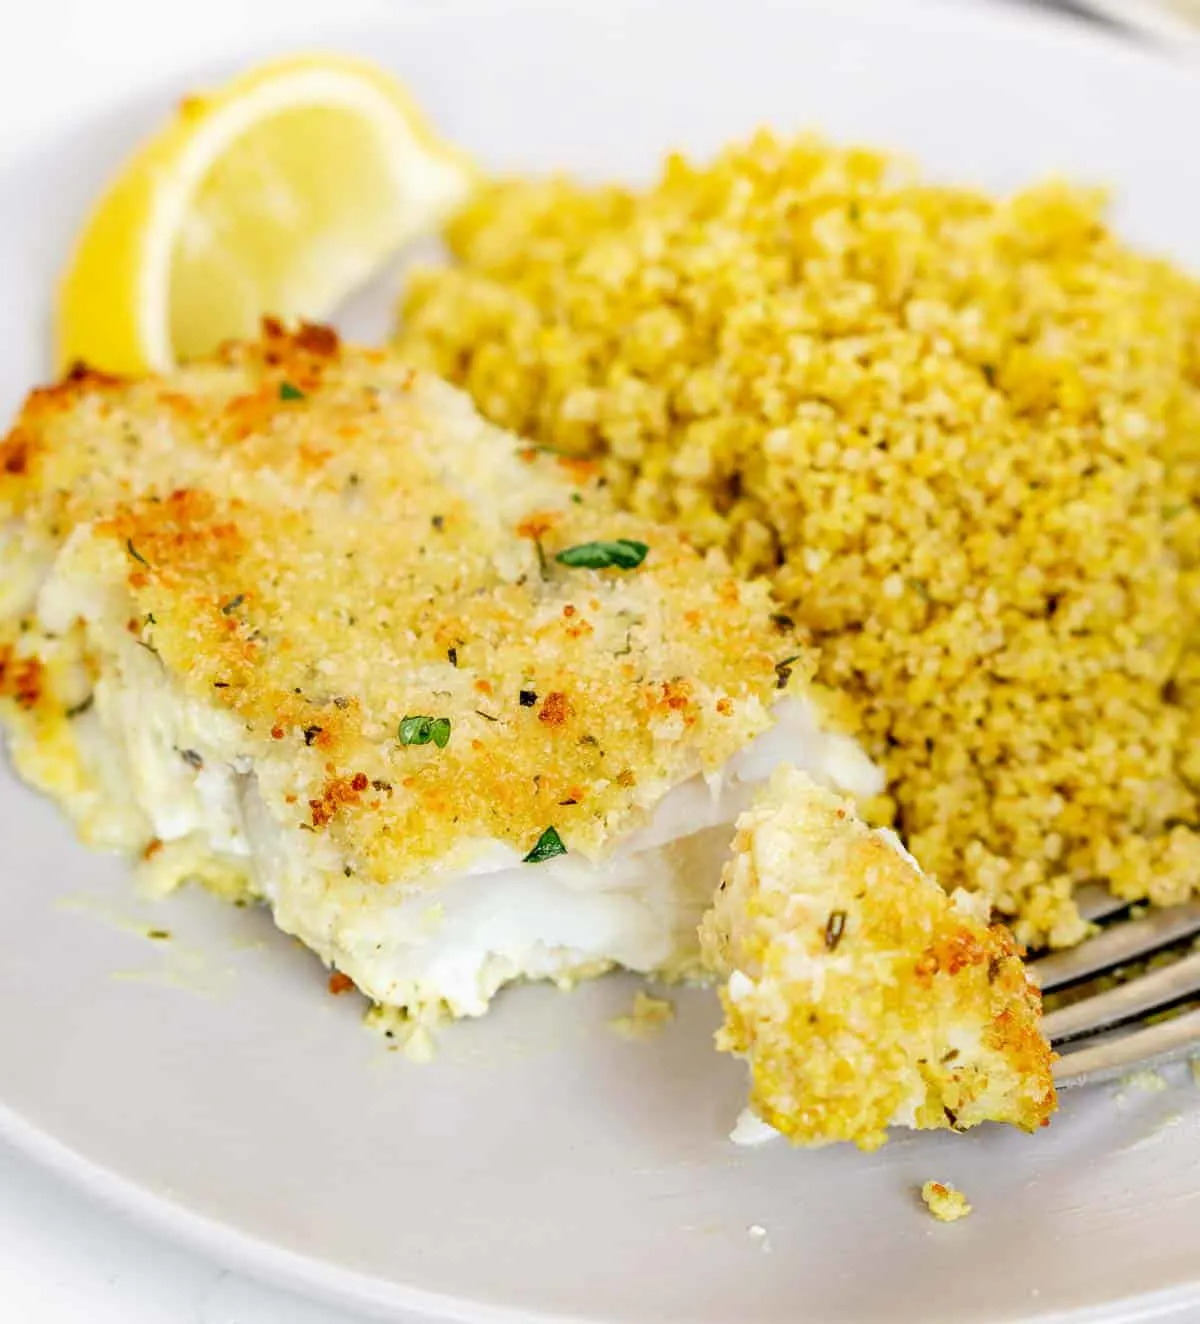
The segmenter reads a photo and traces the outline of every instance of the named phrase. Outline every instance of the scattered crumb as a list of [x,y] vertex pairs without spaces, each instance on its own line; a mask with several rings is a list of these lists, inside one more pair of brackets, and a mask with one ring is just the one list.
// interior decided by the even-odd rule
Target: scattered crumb
[[772,1248],[766,1228],[758,1224],[752,1224],[747,1229],[747,1233],[750,1238],[758,1243],[763,1253],[770,1253]]
[[734,1144],[745,1147],[758,1146],[778,1137],[780,1133],[776,1129],[756,1115],[748,1106],[741,1110],[729,1138]]
[[932,1215],[938,1220],[944,1222],[953,1222],[966,1216],[972,1211],[972,1207],[963,1193],[953,1187],[936,1181],[931,1180],[925,1182],[921,1189],[921,1196]]
[[616,1033],[630,1040],[643,1041],[652,1037],[674,1018],[674,1006],[669,1000],[656,998],[639,989],[635,994],[632,1013],[611,1019],[608,1024]]
[[330,973],[328,980],[328,991],[333,995],[339,995],[353,990],[355,986],[352,980],[342,972],[335,970]]

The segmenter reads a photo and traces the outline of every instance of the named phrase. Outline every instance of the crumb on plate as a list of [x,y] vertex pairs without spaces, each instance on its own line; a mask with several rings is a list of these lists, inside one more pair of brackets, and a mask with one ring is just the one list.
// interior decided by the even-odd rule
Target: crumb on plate
[[942,1222],[953,1222],[965,1217],[972,1212],[972,1206],[961,1191],[952,1186],[933,1180],[927,1180],[921,1188],[921,1197],[934,1218]]

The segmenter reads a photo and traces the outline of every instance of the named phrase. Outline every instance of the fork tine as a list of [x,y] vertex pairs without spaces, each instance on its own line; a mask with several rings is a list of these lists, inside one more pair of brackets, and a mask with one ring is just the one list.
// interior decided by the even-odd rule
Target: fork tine
[[1200,951],[1171,964],[1149,972],[1122,984],[1053,1011],[1044,1018],[1043,1029],[1051,1041],[1059,1041],[1103,1029],[1107,1029],[1200,992]]
[[1028,964],[1045,992],[1126,963],[1176,941],[1200,932],[1200,901],[1193,901],[1182,905],[1156,910],[1144,918],[1116,924],[1075,948],[1036,959]]
[[1073,898],[1083,918],[1094,922],[1125,909],[1131,903],[1114,896],[1104,885],[1097,883],[1089,883],[1074,889]]
[[1186,1055],[1189,1050],[1200,1048],[1200,1007],[1165,1021],[1136,1029],[1064,1054],[1053,1066],[1057,1085],[1066,1086],[1087,1081],[1093,1083],[1122,1074],[1131,1066],[1165,1062]]

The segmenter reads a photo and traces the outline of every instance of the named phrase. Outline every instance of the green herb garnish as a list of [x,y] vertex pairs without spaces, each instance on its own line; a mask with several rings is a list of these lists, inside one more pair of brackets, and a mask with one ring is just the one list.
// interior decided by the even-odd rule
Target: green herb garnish
[[567,548],[557,554],[556,561],[568,567],[598,569],[612,568],[629,569],[635,568],[643,562],[649,550],[647,544],[624,538],[613,541],[594,541]]
[[567,853],[567,849],[555,828],[551,826],[545,829],[532,849],[522,860],[526,863],[539,863]]
[[65,715],[68,719],[72,719],[88,711],[94,705],[94,694],[90,694],[81,701],[65,710]]
[[170,940],[171,936],[170,931],[163,929],[148,929],[146,935],[149,939],[157,941],[165,941]]
[[405,716],[399,724],[398,737],[402,745],[424,745],[432,742],[440,749],[444,749],[449,741],[451,733],[451,720],[445,717],[419,716]]
[[306,399],[305,393],[288,381],[284,381],[280,384],[279,391],[279,397],[281,401],[296,401]]
[[240,593],[221,606],[221,611],[223,615],[229,615],[245,602],[245,595]]
[[138,552],[131,539],[127,539],[127,548],[131,556],[136,560],[149,568],[149,562]]

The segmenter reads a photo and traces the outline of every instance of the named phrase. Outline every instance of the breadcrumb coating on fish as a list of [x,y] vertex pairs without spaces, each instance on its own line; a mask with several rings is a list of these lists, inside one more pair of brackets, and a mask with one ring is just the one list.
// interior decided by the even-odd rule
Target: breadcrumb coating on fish
[[951,897],[925,875],[889,832],[867,828],[849,801],[822,789],[794,769],[779,769],[755,807],[742,816],[718,897],[700,926],[706,963],[724,980],[721,995],[726,1017],[717,1045],[749,1063],[752,1111],[795,1143],[812,1146],[848,1139],[867,1151],[884,1143],[888,1125],[963,1131],[985,1121],[1008,1122],[1029,1131],[1045,1124],[1055,1106],[1051,1050],[1040,1029],[1041,999],[1005,926],[989,925],[977,899],[961,891]]
[[[0,512],[21,527],[4,552],[9,564],[60,557],[57,573],[105,594],[127,594],[127,632],[166,672],[181,697],[241,726],[244,754],[293,809],[293,829],[329,837],[359,882],[418,880],[468,842],[499,840],[526,854],[552,825],[569,851],[596,857],[614,836],[642,823],[665,790],[699,771],[712,772],[772,722],[767,711],[787,685],[803,691],[813,662],[772,612],[766,587],[741,583],[719,560],[691,551],[680,534],[614,509],[592,464],[543,452],[481,421],[466,396],[385,352],[344,347],[328,328],[267,326],[261,343],[228,346],[218,357],[167,377],[122,381],[83,371],[31,398],[3,447]],[[10,712],[39,708],[60,725],[69,702],[19,631],[25,601],[6,617],[0,683]],[[648,549],[637,566],[595,569],[556,561],[564,548],[622,539]]]
[[672,155],[648,188],[590,187],[566,179],[502,181],[481,190],[447,231],[457,264],[418,275],[407,293],[399,343],[412,358],[465,386],[488,417],[547,443],[599,458],[623,503],[641,514],[678,523],[700,546],[722,546],[740,571],[769,573],[785,606],[820,645],[821,681],[854,697],[859,738],[889,774],[890,797],[876,807],[947,887],[968,886],[1015,920],[1021,942],[1069,945],[1088,932],[1071,898],[1075,884],[1102,878],[1128,899],[1183,900],[1200,881],[1200,651],[1200,282],[1123,244],[1106,226],[1099,194],[1051,183],[1001,198],[921,180],[907,162],[873,151],[763,133],[700,165]]

